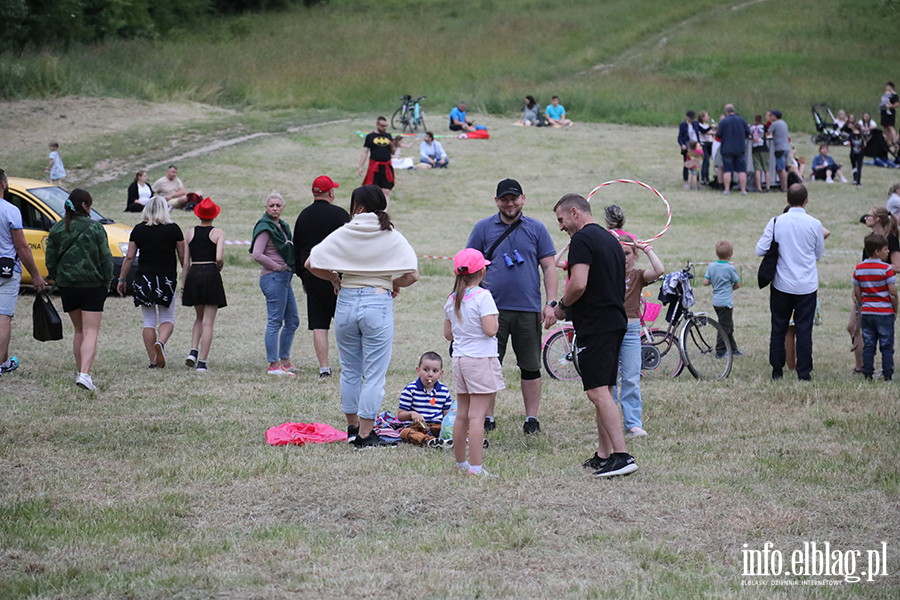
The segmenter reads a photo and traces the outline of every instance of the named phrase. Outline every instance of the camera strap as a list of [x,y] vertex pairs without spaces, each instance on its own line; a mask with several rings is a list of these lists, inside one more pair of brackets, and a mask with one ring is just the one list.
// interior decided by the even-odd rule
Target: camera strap
[[504,240],[523,222],[524,218],[525,217],[521,216],[515,223],[511,224],[503,234],[494,242],[485,255],[485,259],[492,262],[493,253],[502,242]]

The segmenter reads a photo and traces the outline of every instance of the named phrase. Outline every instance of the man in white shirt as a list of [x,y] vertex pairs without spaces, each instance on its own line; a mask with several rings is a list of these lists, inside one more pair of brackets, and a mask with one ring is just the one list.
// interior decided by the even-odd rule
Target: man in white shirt
[[818,281],[816,263],[822,255],[824,248],[824,232],[821,222],[806,213],[805,207],[808,202],[808,192],[803,184],[794,184],[788,189],[787,198],[790,209],[785,213],[769,221],[756,247],[756,256],[764,256],[769,249],[773,239],[779,244],[777,265],[770,296],[771,330],[769,355],[773,379],[782,379],[786,356],[785,339],[792,313],[796,331],[797,373],[799,380],[810,381],[812,368],[812,329],[816,308]]

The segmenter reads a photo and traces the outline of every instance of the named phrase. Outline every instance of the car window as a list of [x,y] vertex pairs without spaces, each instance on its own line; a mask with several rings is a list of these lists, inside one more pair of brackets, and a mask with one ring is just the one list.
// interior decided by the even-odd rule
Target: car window
[[[46,204],[50,209],[62,218],[65,214],[65,209],[64,205],[70,194],[60,187],[41,187],[26,190]],[[113,220],[105,218],[92,208],[91,213],[91,219],[105,224],[114,222]]]
[[24,228],[48,231],[54,222],[37,210],[35,206],[25,199],[12,192],[8,192],[8,201],[19,209],[21,214]]

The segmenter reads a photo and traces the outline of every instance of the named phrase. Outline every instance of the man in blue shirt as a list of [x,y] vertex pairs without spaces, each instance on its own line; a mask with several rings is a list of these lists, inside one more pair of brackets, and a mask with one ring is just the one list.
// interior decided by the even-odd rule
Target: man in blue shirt
[[545,115],[551,126],[562,127],[572,126],[573,122],[566,118],[566,109],[560,104],[558,96],[553,96],[551,100],[551,104],[546,107],[545,111]]
[[8,352],[11,335],[11,323],[18,299],[23,263],[32,277],[32,285],[37,292],[43,292],[47,285],[38,270],[31,251],[24,234],[20,209],[5,200],[8,182],[5,172],[0,168],[0,374],[15,370],[19,364],[17,357],[8,357]]
[[736,114],[733,105],[728,104],[724,107],[725,118],[721,120],[717,129],[717,136],[722,142],[719,150],[722,154],[723,162],[723,168],[724,194],[729,194],[732,180],[732,172],[738,172],[741,194],[746,195],[746,184],[747,180],[746,165],[746,142],[751,136],[748,124],[744,119]]
[[[510,336],[521,373],[523,399],[526,412],[526,421],[523,427],[524,434],[540,433],[540,426],[537,420],[541,391],[541,324],[548,328],[556,322],[553,308],[548,304],[557,300],[557,276],[555,268],[555,247],[546,226],[541,221],[522,215],[525,196],[519,183],[511,178],[498,183],[495,200],[499,213],[477,222],[466,245],[481,251],[492,264],[487,270],[483,285],[492,293],[499,312],[498,348],[500,361],[504,358]],[[489,431],[495,428],[492,405],[486,414],[485,430]],[[546,304],[541,304],[540,271],[543,271]]]
[[451,110],[450,116],[449,129],[453,131],[457,131],[472,132],[476,130],[476,126],[474,123],[467,121],[466,109],[467,107],[466,102],[462,101]]

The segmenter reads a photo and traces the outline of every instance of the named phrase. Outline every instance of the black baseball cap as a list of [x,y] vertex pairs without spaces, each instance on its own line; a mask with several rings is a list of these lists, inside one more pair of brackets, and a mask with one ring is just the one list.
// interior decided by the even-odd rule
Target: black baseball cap
[[496,198],[500,198],[505,195],[512,194],[516,196],[521,196],[523,193],[521,185],[514,179],[505,179],[498,184],[496,194]]

